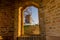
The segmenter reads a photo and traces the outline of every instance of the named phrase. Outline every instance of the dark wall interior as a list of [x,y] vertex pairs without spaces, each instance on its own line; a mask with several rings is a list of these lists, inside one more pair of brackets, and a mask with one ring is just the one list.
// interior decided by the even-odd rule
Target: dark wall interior
[[14,30],[14,17],[15,5],[14,7],[15,1],[11,0],[0,0],[0,36],[4,37],[3,38],[3,40],[13,40]]

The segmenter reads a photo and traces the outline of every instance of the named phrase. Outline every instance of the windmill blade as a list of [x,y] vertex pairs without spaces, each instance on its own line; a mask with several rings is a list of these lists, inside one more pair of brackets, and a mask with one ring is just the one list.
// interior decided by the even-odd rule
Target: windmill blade
[[31,12],[27,10],[26,11],[25,10],[26,14],[30,14],[31,16]]
[[24,11],[31,15],[32,13],[32,9],[33,8],[29,7]]
[[35,22],[31,16],[32,23],[33,22],[35,25]]
[[32,14],[32,9],[33,8],[29,7],[30,11],[31,16]]

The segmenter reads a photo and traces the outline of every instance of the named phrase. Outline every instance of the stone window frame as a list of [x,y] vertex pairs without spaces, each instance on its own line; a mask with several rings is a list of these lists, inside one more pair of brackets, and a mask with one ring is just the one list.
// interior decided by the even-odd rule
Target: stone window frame
[[[18,11],[17,12],[18,14],[16,18],[18,20],[14,22],[16,23],[17,21],[17,25],[15,27],[16,31],[15,29],[15,33],[16,33],[18,34],[14,34],[14,38],[19,37],[21,37],[22,36],[20,32],[21,32],[21,29],[20,29],[22,26],[23,22],[20,20],[24,20],[23,19],[19,18],[23,16],[21,15],[23,10],[27,7],[29,6],[33,6],[38,8],[39,21],[39,25],[41,33],[40,36],[44,38],[43,36],[45,36],[45,32],[43,31],[45,31],[44,22],[44,16],[42,10],[44,8],[41,8],[41,5],[35,2],[28,1],[23,4],[25,5],[20,4],[22,5],[17,5],[19,6],[21,6],[17,8]],[[16,30],[16,28],[17,28],[17,29]]]

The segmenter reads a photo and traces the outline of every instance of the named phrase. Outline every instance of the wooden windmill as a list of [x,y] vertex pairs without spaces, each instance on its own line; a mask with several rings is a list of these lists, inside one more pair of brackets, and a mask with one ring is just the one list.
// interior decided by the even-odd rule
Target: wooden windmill
[[32,22],[32,9],[33,8],[29,7],[23,12],[25,12],[24,17],[25,15],[25,24],[31,24]]

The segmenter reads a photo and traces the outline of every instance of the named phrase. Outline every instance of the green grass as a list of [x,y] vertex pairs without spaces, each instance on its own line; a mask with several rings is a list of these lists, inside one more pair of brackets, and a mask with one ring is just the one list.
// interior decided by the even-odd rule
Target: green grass
[[28,29],[30,25],[24,25],[24,30]]

